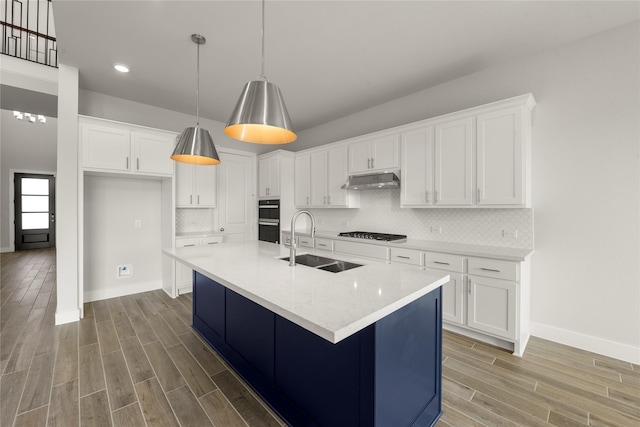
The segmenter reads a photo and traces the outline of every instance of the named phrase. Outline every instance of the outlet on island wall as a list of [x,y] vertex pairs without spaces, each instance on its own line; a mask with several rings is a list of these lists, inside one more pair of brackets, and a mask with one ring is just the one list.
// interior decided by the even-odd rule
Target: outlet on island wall
[[361,204],[359,209],[311,209],[318,223],[323,224],[322,229],[329,231],[366,231],[405,234],[411,239],[454,242],[459,243],[526,248],[534,248],[533,227],[533,209],[445,208],[441,209],[427,208],[420,209],[400,208],[400,193],[397,189],[361,191]]

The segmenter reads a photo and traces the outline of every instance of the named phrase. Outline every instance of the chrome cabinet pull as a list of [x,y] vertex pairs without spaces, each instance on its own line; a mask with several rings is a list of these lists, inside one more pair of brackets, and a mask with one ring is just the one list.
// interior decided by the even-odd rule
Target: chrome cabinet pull
[[193,195],[190,195],[190,200],[189,204],[193,204]]
[[481,196],[481,191],[479,187],[477,190],[477,202],[480,202]]
[[129,158],[127,155],[126,160],[126,168],[128,171],[129,167]]
[[499,273],[500,271],[501,270],[488,268],[481,267],[480,270],[492,272],[497,272]]
[[209,242],[206,244],[211,245],[217,244],[220,242]]
[[197,245],[194,244],[187,244],[182,247],[192,247]]
[[425,202],[428,203],[429,203],[429,191],[425,191]]
[[471,279],[469,278],[467,278],[467,284],[468,294],[471,295]]
[[410,257],[408,256],[397,255],[396,257],[398,258],[405,259],[410,259]]
[[434,192],[434,203],[437,203],[438,201],[438,192],[436,189]]
[[375,158],[372,158],[371,161],[371,167],[374,168],[375,168]]
[[450,265],[450,263],[446,262],[437,261],[433,261],[433,263],[437,264],[446,265]]
[[197,195],[197,203],[199,206],[200,202],[200,197],[201,196]]
[[317,246],[326,247],[327,245],[328,244],[317,243]]
[[309,205],[309,198],[307,195],[306,200],[306,204]]
[[139,158],[136,158],[136,170],[140,170],[139,163]]

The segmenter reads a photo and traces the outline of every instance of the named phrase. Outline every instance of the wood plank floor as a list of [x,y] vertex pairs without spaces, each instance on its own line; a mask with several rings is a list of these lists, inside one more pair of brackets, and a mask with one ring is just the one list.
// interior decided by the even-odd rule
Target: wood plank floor
[[[86,304],[84,320],[54,327],[56,296],[54,249],[0,254],[0,426],[214,426],[219,427],[284,425],[226,366],[191,330],[191,296],[185,295],[173,300],[161,290]],[[445,331],[443,355],[443,416],[436,426],[640,426],[640,366],[538,339],[532,338],[524,357],[519,359],[503,350]]]

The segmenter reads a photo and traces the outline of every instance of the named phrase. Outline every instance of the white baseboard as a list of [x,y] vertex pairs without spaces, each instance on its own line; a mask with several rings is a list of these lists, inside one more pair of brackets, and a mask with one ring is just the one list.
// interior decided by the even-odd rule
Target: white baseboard
[[60,325],[75,322],[80,320],[80,310],[74,310],[66,312],[61,313],[55,312],[55,325]]
[[531,335],[541,338],[599,354],[621,360],[636,364],[640,364],[640,347],[636,347],[629,345],[583,334],[542,324],[531,322],[530,325]]
[[14,250],[10,247],[0,247],[0,253],[14,252]]
[[162,288],[162,282],[146,282],[134,284],[133,285],[129,284],[124,286],[93,290],[84,290],[84,301],[87,302],[95,301],[112,298],[129,295],[160,289]]

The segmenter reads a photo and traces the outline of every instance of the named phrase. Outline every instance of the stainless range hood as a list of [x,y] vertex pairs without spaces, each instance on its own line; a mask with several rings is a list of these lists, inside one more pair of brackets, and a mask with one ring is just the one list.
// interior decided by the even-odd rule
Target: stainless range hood
[[340,188],[351,190],[372,190],[379,189],[400,188],[400,180],[397,173],[393,171],[383,171],[375,173],[363,175],[351,175],[345,184]]

